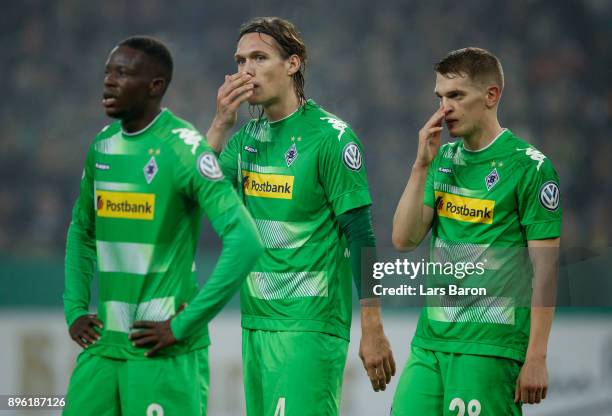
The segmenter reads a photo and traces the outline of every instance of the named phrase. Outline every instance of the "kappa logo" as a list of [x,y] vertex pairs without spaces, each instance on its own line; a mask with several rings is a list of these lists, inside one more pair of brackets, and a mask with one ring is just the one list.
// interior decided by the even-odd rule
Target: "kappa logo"
[[223,178],[223,174],[216,157],[213,153],[209,152],[203,152],[199,157],[197,163],[197,167],[201,175],[206,178],[212,180],[218,180]]
[[560,198],[560,194],[559,189],[556,183],[552,181],[547,181],[549,182],[544,183],[540,189],[539,195],[539,199],[542,206],[546,209],[550,211],[555,211],[559,206]]
[[348,168],[352,170],[357,171],[361,168],[362,164],[362,156],[358,146],[354,142],[350,142],[344,147],[343,154],[343,159],[344,163]]
[[297,148],[296,147],[295,143],[293,143],[290,147],[285,154],[285,158],[287,166],[289,167],[295,160],[298,156]]
[[99,170],[107,171],[110,170],[110,165],[97,162],[95,164],[95,168]]
[[245,150],[250,153],[257,153],[257,149],[254,148],[247,145],[245,145],[244,150]]
[[184,141],[185,144],[192,147],[191,152],[195,155],[196,150],[203,139],[200,133],[194,130],[186,128],[179,128],[171,130],[173,134],[178,134],[179,138]]
[[151,158],[144,168],[144,173],[147,184],[150,184],[154,178],[158,171],[158,169],[155,158],[151,156]]
[[333,128],[339,131],[337,138],[340,140],[345,132],[345,131],[348,126],[344,121],[335,118],[329,117],[322,117],[319,119],[327,121],[330,125],[331,124]]
[[533,160],[538,162],[537,167],[538,172],[540,168],[546,158],[546,156],[542,153],[536,149],[532,147],[528,147],[530,148],[524,148],[522,149],[518,148],[515,150],[520,151],[526,150],[525,151],[527,156],[531,158]]
[[485,179],[485,183],[488,191],[489,191],[498,183],[499,179],[499,175],[495,167],[486,177]]
[[438,171],[445,174],[449,174],[449,175],[453,174],[452,169],[444,167],[440,167],[439,166]]
[[131,219],[150,220],[154,220],[155,200],[155,194],[145,193],[138,193],[120,192],[96,190],[96,212],[99,217]]
[[464,197],[457,195],[444,192],[435,191],[436,206],[436,210],[439,216],[465,222],[491,224],[493,220],[495,201],[491,200]]

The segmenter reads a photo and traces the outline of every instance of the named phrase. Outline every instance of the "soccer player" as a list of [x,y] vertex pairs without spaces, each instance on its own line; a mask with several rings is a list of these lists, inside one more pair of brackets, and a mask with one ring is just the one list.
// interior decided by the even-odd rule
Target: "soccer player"
[[[213,149],[221,151],[220,162],[226,177],[233,182],[260,231],[265,248],[264,254],[253,268],[241,290],[241,304],[243,335],[243,361],[247,414],[253,416],[338,415],[343,373],[346,359],[351,321],[351,269],[358,288],[361,284],[361,249],[376,247],[372,226],[369,193],[361,143],[346,123],[304,96],[304,67],[307,55],[303,39],[292,23],[276,17],[254,18],[241,27],[235,55],[238,72],[226,78],[218,93],[216,115],[206,136]],[[361,302],[362,333],[360,355],[375,391],[384,390],[395,370],[392,353],[383,330],[378,299],[363,298]],[[259,116],[246,124],[225,144],[226,135],[235,123],[237,107],[245,101],[261,109]],[[364,261],[372,257],[364,255]]]
[[[441,253],[466,261],[479,259],[503,246],[498,263],[485,266],[487,273],[481,279],[491,279],[492,284],[509,292],[525,275],[519,263],[508,262],[505,269],[496,269],[519,251],[527,251],[532,260],[525,263],[533,271],[534,298],[545,299],[547,292],[554,292],[561,221],[558,177],[549,159],[509,130],[501,127],[497,117],[497,111],[504,84],[502,68],[497,58],[481,48],[465,48],[450,53],[435,66],[436,78],[435,93],[440,99],[440,106],[420,131],[417,154],[410,177],[394,216],[393,243],[398,250],[409,250],[418,246],[431,228],[432,234],[431,253]],[[547,345],[554,309],[549,300],[514,304],[505,297],[491,297],[460,301],[447,295],[436,305],[431,297],[422,311],[411,348],[411,354],[398,384],[392,407],[392,415],[521,415],[521,403],[538,403],[545,398],[548,385],[546,363]],[[461,139],[441,146],[443,123],[451,136]],[[529,269],[528,291],[531,287],[531,273]],[[471,278],[465,277],[466,286]]]
[[[64,305],[70,335],[84,350],[79,356],[67,393],[66,415],[205,415],[208,384],[208,323],[237,290],[263,249],[256,227],[230,183],[225,180],[214,153],[193,126],[159,105],[172,77],[172,59],[168,49],[160,42],[150,37],[131,37],[119,43],[111,52],[107,62],[104,80],[103,104],[107,115],[118,120],[106,127],[96,136],[88,152],[78,198],[74,208],[68,233],[66,253]],[[223,244],[221,256],[203,289],[198,292],[194,259],[202,215],[206,215]],[[99,275],[98,314],[89,314],[90,285],[96,267]]]

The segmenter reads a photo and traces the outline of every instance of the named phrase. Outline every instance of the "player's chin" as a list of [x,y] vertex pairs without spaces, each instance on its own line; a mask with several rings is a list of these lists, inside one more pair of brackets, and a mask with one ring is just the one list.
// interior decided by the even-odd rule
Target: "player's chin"
[[461,137],[461,134],[455,129],[449,129],[448,132],[449,136],[453,138],[460,137]]
[[456,127],[458,126],[448,127],[448,132],[449,136],[453,138],[460,137],[464,137],[464,136],[466,132],[465,131],[458,128]]
[[105,107],[105,113],[108,117],[117,119],[121,119],[124,113],[119,109],[115,107]]
[[247,103],[250,105],[261,105],[263,101],[257,97],[253,95],[247,99]]

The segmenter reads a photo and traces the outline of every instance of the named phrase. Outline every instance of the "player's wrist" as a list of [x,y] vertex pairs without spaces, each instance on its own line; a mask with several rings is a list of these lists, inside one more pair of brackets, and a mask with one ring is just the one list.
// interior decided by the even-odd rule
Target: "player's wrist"
[[412,171],[425,171],[425,172],[429,169],[430,163],[431,162],[427,162],[416,160],[415,161],[412,167]]
[[228,132],[233,126],[234,124],[234,120],[215,116],[211,124],[211,129],[219,133],[224,134]]
[[547,353],[542,351],[532,352],[528,351],[526,355],[525,361],[546,361],[547,357]]
[[361,306],[361,322],[362,330],[371,330],[382,329],[383,326],[382,323],[381,311],[379,302],[375,303],[370,303],[364,304],[362,301]]

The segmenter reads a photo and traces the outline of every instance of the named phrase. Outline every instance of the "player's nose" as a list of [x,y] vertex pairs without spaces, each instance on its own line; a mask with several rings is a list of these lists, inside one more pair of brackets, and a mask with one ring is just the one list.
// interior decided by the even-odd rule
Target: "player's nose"
[[444,97],[443,97],[441,101],[441,106],[445,116],[452,112],[453,110],[451,103]]
[[446,112],[448,108],[448,103],[446,97],[442,97],[441,99],[440,97],[440,106],[443,111]]
[[105,74],[103,81],[103,85],[106,87],[116,86],[116,81],[113,75],[109,72],[110,73]]
[[254,66],[251,60],[249,59],[248,58],[243,66],[242,65],[241,72],[246,73],[249,75],[253,76],[255,75]]

